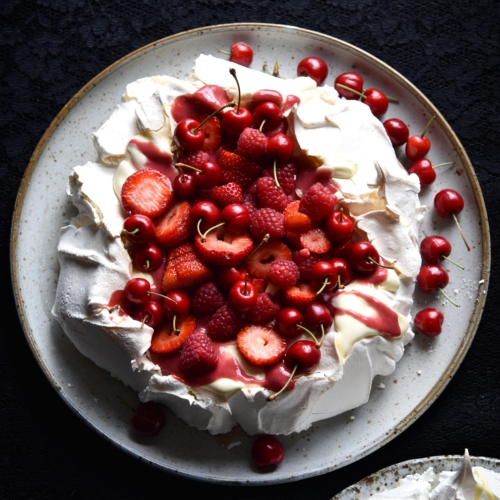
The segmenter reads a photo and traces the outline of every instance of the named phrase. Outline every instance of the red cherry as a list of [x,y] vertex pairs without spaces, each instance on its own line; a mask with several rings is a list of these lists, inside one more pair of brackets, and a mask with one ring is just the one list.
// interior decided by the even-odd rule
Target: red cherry
[[417,278],[420,288],[426,293],[434,293],[438,288],[442,288],[446,287],[449,281],[448,273],[440,266],[431,264],[422,266]]
[[354,229],[354,225],[351,219],[344,214],[343,211],[333,211],[325,218],[325,230],[330,239],[334,242],[341,243],[346,241],[351,238]]
[[216,205],[209,201],[205,200],[199,202],[192,206],[190,214],[191,220],[196,227],[201,218],[202,222],[200,224],[200,231],[206,231],[213,226],[219,221],[220,215],[220,211]]
[[205,135],[198,121],[192,118],[185,118],[179,122],[175,130],[174,135],[180,147],[187,152],[194,152],[202,149],[205,138]]
[[122,232],[124,233],[127,239],[133,243],[138,244],[151,243],[155,238],[155,226],[152,220],[147,216],[139,214],[133,214],[124,221],[124,228]]
[[371,273],[375,270],[379,261],[379,255],[376,249],[371,243],[363,241],[352,243],[351,251],[349,258],[349,262],[353,268],[362,273]]
[[252,309],[255,305],[257,301],[257,293],[254,286],[246,280],[244,281],[240,281],[234,284],[230,290],[228,296],[228,300],[230,304],[236,309],[241,312],[247,312]]
[[298,371],[302,373],[311,373],[319,363],[321,356],[321,350],[317,348],[314,342],[307,340],[299,340],[289,347],[285,356],[285,365],[292,369],[298,364]]
[[435,195],[434,202],[434,207],[437,214],[441,217],[447,218],[448,217],[459,214],[463,210],[464,206],[464,201],[461,195],[457,192],[451,189],[445,189],[440,191]]
[[336,257],[329,260],[334,270],[334,274],[333,278],[341,290],[345,286],[349,284],[353,279],[353,273],[351,267],[347,261],[342,258]]
[[144,321],[144,323],[152,328],[154,328],[162,322],[163,318],[163,309],[160,303],[153,301],[149,301],[138,308],[133,316],[135,320],[142,322]]
[[420,311],[415,315],[414,322],[415,325],[421,333],[427,336],[432,337],[436,336],[440,334],[442,330],[442,325],[444,318],[444,316],[442,312],[434,308],[427,308]]
[[420,181],[421,186],[426,186],[432,184],[435,180],[437,176],[435,171],[432,165],[431,161],[426,158],[421,158],[413,163],[408,169],[408,173],[417,175]]
[[250,216],[247,208],[240,204],[231,204],[226,206],[225,206],[221,212],[220,219],[222,222],[226,222],[226,227],[230,232],[239,234],[243,232],[247,229],[250,224]]
[[244,280],[246,275],[246,271],[233,267],[229,268],[224,268],[219,270],[217,277],[217,285],[221,290],[226,291],[230,289],[236,282]]
[[396,147],[400,146],[407,142],[409,135],[409,130],[407,125],[401,120],[397,118],[391,118],[384,121],[383,125],[390,140],[393,146]]
[[302,323],[303,317],[301,313],[297,309],[291,308],[286,308],[278,311],[276,318],[276,327],[279,333],[283,336],[287,338],[293,338],[303,334],[304,331],[298,325]]
[[430,149],[431,145],[430,141],[425,135],[431,124],[435,118],[435,116],[433,116],[426,125],[421,135],[415,135],[410,137],[407,142],[405,150],[406,152],[406,156],[411,160],[415,161],[426,156]]
[[328,72],[328,68],[325,62],[320,58],[311,56],[304,59],[298,64],[297,71],[297,76],[308,76],[314,80],[317,85],[321,85],[325,80],[327,76]]
[[334,269],[331,263],[327,261],[319,261],[314,264],[311,269],[311,282],[319,288],[317,294],[321,293],[325,291],[327,292],[332,290],[337,286],[336,277],[334,277]]
[[248,45],[242,42],[237,42],[230,46],[230,61],[241,65],[247,67],[252,63],[253,57],[253,49]]
[[208,160],[200,167],[201,172],[195,171],[193,175],[194,181],[196,186],[201,189],[210,189],[218,185],[222,178],[222,171],[218,164]]
[[348,240],[344,242],[339,244],[332,249],[331,253],[332,257],[336,257],[345,259],[349,259],[348,258],[351,252],[352,244],[353,244],[351,239],[348,239]]
[[420,245],[420,251],[423,258],[428,262],[432,264],[436,264],[440,261],[447,257],[451,254],[452,247],[449,241],[441,236],[435,235],[433,236],[429,236],[423,239]]
[[155,245],[151,243],[138,247],[133,253],[132,256],[132,261],[135,267],[141,271],[150,272],[154,271],[160,267],[163,258],[161,250]]
[[305,324],[311,328],[315,328],[321,325],[323,328],[327,328],[331,325],[333,320],[331,314],[329,310],[324,304],[317,302],[313,302],[308,304],[304,312],[304,320]]
[[246,128],[251,127],[253,119],[252,115],[248,109],[242,108],[237,109],[233,109],[229,110],[223,115],[221,123],[223,129],[225,133],[233,137],[238,137],[242,132]]
[[173,189],[176,197],[182,200],[188,200],[193,199],[196,193],[196,185],[193,176],[189,174],[179,174],[174,180],[173,185]]
[[278,465],[284,460],[284,449],[280,441],[274,436],[264,435],[257,438],[254,442],[252,448],[252,458],[255,464],[260,467],[264,467],[274,465]]
[[131,302],[137,304],[144,304],[150,301],[150,297],[149,293],[150,289],[150,282],[143,278],[135,278],[128,281],[124,287],[125,297]]
[[168,293],[165,297],[163,301],[163,308],[166,316],[172,321],[176,315],[180,319],[186,318],[190,310],[190,300],[187,294],[180,290],[175,290]]
[[363,102],[368,105],[374,116],[379,117],[383,115],[387,111],[389,102],[385,94],[377,89],[373,88],[369,88],[363,92],[364,96],[362,98]]
[[[341,97],[350,100],[359,100],[359,94],[363,91],[363,86],[364,82],[362,76],[355,72],[346,72],[337,76],[335,80],[335,88]],[[344,85],[344,86],[354,90],[359,93],[357,94],[346,89],[339,87],[338,84]]]
[[135,415],[131,418],[131,424],[135,431],[142,435],[152,437],[158,434],[165,424],[165,417],[159,406],[154,401],[144,403],[140,403]]
[[282,162],[286,162],[292,158],[294,149],[294,145],[292,139],[283,133],[277,133],[269,138],[268,143],[267,150],[267,154],[272,157],[276,157]]
[[255,108],[253,114],[253,123],[255,127],[260,129],[263,121],[266,121],[262,128],[263,131],[268,131],[276,128],[279,124],[282,118],[282,114],[280,108],[276,103],[270,101],[266,101],[258,104]]

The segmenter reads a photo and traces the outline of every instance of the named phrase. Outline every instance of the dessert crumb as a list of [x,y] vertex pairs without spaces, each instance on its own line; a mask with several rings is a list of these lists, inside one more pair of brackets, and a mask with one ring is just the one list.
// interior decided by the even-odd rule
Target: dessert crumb
[[385,384],[383,383],[381,383],[378,385],[378,389],[385,389]]
[[68,388],[72,388],[73,386],[73,384],[69,383],[67,384]]
[[355,420],[355,416],[350,416],[350,420],[353,421]]
[[421,370],[418,370],[417,372],[417,376],[418,374],[419,376],[422,374]]
[[241,445],[241,442],[240,441],[236,441],[231,443],[227,446],[228,451],[229,450],[230,450],[235,447]]

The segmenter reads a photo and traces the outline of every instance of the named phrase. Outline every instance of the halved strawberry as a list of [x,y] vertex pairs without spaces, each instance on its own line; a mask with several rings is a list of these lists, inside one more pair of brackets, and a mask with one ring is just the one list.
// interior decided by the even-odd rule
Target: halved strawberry
[[290,232],[297,233],[302,233],[310,230],[312,226],[311,219],[306,215],[300,212],[299,211],[300,200],[296,200],[289,203],[286,207],[283,213],[285,218],[284,222],[286,230]]
[[316,291],[312,286],[303,283],[299,283],[289,288],[284,292],[285,300],[286,305],[300,310],[304,309],[307,305],[315,300],[316,296]]
[[204,263],[199,259],[194,250],[193,245],[186,243],[171,251],[167,258],[166,268],[163,276],[162,285],[163,294],[176,289],[185,289],[194,288],[208,281],[212,278],[212,273]]
[[248,325],[240,331],[237,336],[237,344],[242,354],[251,364],[264,367],[269,366],[281,360],[286,353],[287,343],[283,337],[271,328],[254,325]]
[[147,216],[151,218],[155,218],[163,214],[168,208],[173,199],[173,191],[171,183],[169,179],[158,171],[150,169],[144,169],[136,172],[129,176],[123,185],[121,195],[121,202],[125,211],[130,214],[139,214]]
[[186,201],[180,201],[182,202],[175,203],[171,209],[157,219],[155,221],[155,230],[156,238],[160,244],[166,247],[175,247],[182,243],[190,236],[191,230],[191,222],[190,217],[191,205]]
[[253,277],[264,279],[268,277],[270,266],[275,260],[279,259],[292,260],[292,252],[285,244],[278,240],[271,240],[271,241],[259,248],[249,260],[246,265],[246,268]]
[[[220,147],[221,143],[221,126],[220,121],[215,115],[202,125],[202,129],[205,134],[205,138],[202,149],[206,152],[214,152]],[[200,117],[200,123],[208,116],[206,115]]]
[[166,323],[156,330],[152,337],[150,349],[157,353],[168,353],[176,351],[183,345],[186,340],[194,331],[196,326],[196,322],[195,318],[190,316],[177,323],[177,327],[180,332],[178,335],[174,333],[172,323],[171,321]]
[[313,229],[304,233],[300,237],[300,241],[303,248],[306,248],[310,251],[314,253],[321,254],[328,252],[331,248],[331,242],[325,232],[321,229]]
[[218,157],[218,163],[223,172],[223,183],[235,182],[241,186],[244,189],[248,188],[259,175],[261,171],[261,166],[234,153],[225,150],[221,150]]
[[211,201],[221,209],[226,206],[230,204],[241,204],[243,200],[243,195],[241,186],[237,183],[231,182],[214,188],[211,193],[210,197]]
[[223,226],[210,232],[206,237],[206,241],[202,243],[200,234],[195,236],[194,247],[199,257],[204,261],[209,263],[226,267],[238,266],[248,257],[253,249],[253,239],[246,233],[236,235],[228,233]]

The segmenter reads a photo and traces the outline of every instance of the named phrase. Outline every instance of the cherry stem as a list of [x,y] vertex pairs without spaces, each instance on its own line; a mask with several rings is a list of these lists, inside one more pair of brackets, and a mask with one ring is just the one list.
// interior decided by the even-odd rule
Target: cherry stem
[[166,296],[155,292],[148,291],[147,294],[158,296],[163,298],[169,300],[175,304],[176,304],[176,301],[175,301],[169,297]]
[[430,126],[436,117],[435,115],[431,117],[431,118],[425,127],[421,135],[422,139],[423,138],[425,134],[428,130]]
[[456,303],[446,294],[442,288],[438,287],[438,289],[448,301],[454,305],[454,306],[459,307],[461,307]]
[[236,82],[238,91],[238,102],[237,106],[236,113],[239,114],[240,108],[241,94],[240,85],[238,79],[236,75],[236,71],[234,68],[230,68],[229,71],[230,73],[234,78]]
[[389,100],[388,101],[396,103],[400,104],[398,103],[400,102],[398,98],[393,97],[389,96],[387,96],[385,97]]
[[297,364],[296,364],[292,371],[290,376],[284,386],[277,392],[269,396],[268,395],[267,401],[272,401],[276,399],[282,392],[284,392],[293,378],[297,369],[299,365]]
[[463,270],[465,269],[464,266],[463,266],[456,262],[451,259],[445,255],[443,254],[439,255],[444,259],[455,265]]
[[150,267],[150,262],[148,258],[145,262],[145,270],[149,269]]
[[180,163],[176,163],[175,165],[180,171],[182,175],[184,175],[183,172],[182,167],[188,168],[200,173],[204,172],[202,170],[186,164]]
[[140,232],[140,230],[141,229],[137,228],[132,231],[128,231],[125,229],[122,230],[122,234],[123,233],[130,235],[134,235]]
[[322,334],[321,339],[318,346],[317,344],[316,346],[317,348],[321,348],[323,341],[324,341],[325,333],[324,327],[323,323],[320,323]]
[[259,244],[251,253],[243,263],[241,267],[245,267],[245,266],[253,255],[265,244],[269,242],[270,236],[270,234],[269,233],[264,236],[262,241]]
[[149,318],[149,315],[147,314],[146,313],[141,323],[141,327],[142,329],[144,325]]
[[213,230],[226,224],[226,222],[222,222],[208,229],[201,237],[201,242],[204,243],[206,242],[206,238],[207,234]]
[[264,125],[265,125],[266,119],[264,119],[261,124],[259,128],[259,130],[261,133]]
[[228,55],[232,55],[231,54],[229,51],[221,50],[223,49],[218,49],[218,52]]
[[195,134],[205,123],[219,112],[224,109],[228,107],[235,107],[236,103],[235,102],[231,102],[216,110],[205,118],[200,124],[191,131],[191,133]]
[[461,227],[455,214],[453,213],[452,215],[454,219],[459,231],[466,246],[468,251],[470,251],[470,247],[462,231]]
[[202,233],[200,227],[201,223],[203,220],[203,218],[201,218],[198,220],[197,227],[197,231],[200,236],[202,239],[203,240],[204,235]]
[[174,315],[172,324],[173,326],[173,332],[177,337],[180,333],[180,331],[181,330],[177,329],[176,323],[177,315],[178,314]]
[[322,293],[329,281],[329,275],[328,275],[326,276],[325,277],[323,283],[321,287],[317,292],[316,295],[320,295],[318,294]]
[[442,166],[448,165],[452,165],[455,163],[453,162],[446,162],[433,166],[434,170],[435,169]]
[[321,347],[321,345],[314,334],[308,329],[306,328],[302,325],[298,323],[295,326],[300,328],[307,332],[313,339],[317,348]]
[[119,396],[116,396],[119,400],[120,401],[133,411],[135,413],[136,411],[137,410],[130,405],[124,400]]
[[342,84],[338,83],[335,85],[337,86],[344,89],[354,93],[355,94],[363,98],[366,97],[364,94],[357,91],[356,90]]
[[341,282],[341,278],[339,273],[337,277],[338,287],[340,289],[344,289],[345,287]]
[[263,67],[263,71],[268,74],[272,76],[272,74],[269,70],[266,63],[265,65],[264,63]]
[[278,61],[276,61],[274,66],[272,76],[279,78],[281,78],[279,72],[279,65]]
[[368,260],[372,262],[378,266],[383,268],[390,269],[394,269],[394,267],[390,266],[386,266],[379,263],[375,261],[372,257],[368,257]]
[[274,159],[273,168],[273,174],[275,182],[277,187],[281,187],[280,186],[277,176],[277,161],[278,160]]
[[340,211],[340,213],[339,222],[343,222],[343,209],[341,206]]

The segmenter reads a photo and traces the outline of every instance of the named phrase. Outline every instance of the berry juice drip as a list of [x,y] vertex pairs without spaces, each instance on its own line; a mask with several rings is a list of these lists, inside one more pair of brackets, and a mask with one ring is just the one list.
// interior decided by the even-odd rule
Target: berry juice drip
[[135,147],[145,156],[146,160],[141,166],[133,163],[135,167],[139,169],[146,168],[150,168],[158,171],[165,175],[173,182],[178,172],[172,166],[172,154],[166,151],[162,151],[152,140],[142,141],[144,140],[131,139],[127,148]]

